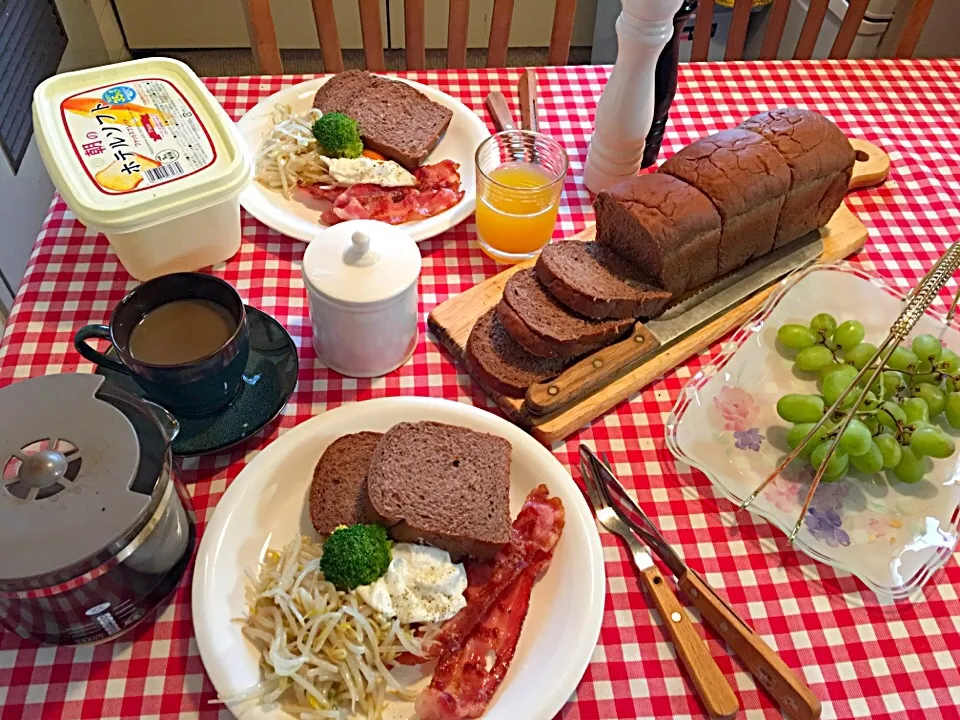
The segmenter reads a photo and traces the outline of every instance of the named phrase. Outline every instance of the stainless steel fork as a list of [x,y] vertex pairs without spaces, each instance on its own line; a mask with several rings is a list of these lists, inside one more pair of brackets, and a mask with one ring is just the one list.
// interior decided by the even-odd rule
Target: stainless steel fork
[[733,717],[739,709],[739,701],[711,654],[704,640],[699,636],[688,615],[671,588],[660,573],[650,554],[611,505],[604,484],[597,479],[588,460],[581,453],[580,464],[581,473],[598,521],[607,530],[617,535],[627,543],[641,578],[656,606],[668,633],[706,709],[711,716],[720,718]]

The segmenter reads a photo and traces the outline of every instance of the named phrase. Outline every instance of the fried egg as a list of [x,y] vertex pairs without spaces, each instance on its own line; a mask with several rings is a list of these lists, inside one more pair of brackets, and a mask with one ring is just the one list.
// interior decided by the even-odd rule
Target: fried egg
[[332,158],[322,157],[322,161],[328,166],[327,174],[334,180],[337,185],[348,186],[363,183],[368,183],[384,187],[411,187],[417,185],[416,177],[394,161],[378,161],[363,157],[353,159],[345,158]]
[[463,565],[452,562],[448,552],[430,546],[396,543],[392,550],[392,560],[385,575],[370,585],[358,587],[357,592],[366,603],[387,617],[396,617],[401,623],[415,623],[438,622],[451,618],[467,604],[464,595],[467,584],[467,576]]

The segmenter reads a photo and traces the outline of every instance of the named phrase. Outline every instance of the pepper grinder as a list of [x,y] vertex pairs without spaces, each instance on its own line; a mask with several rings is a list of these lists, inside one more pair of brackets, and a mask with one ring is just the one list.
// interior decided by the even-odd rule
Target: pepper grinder
[[658,60],[655,73],[654,114],[650,130],[647,135],[641,164],[641,168],[649,167],[657,161],[671,105],[674,99],[677,87],[680,44],[682,39],[681,34],[687,22],[698,6],[697,0],[684,0],[679,10],[674,17],[673,28],[673,35],[663,50]]
[[618,51],[616,63],[599,101],[595,118],[595,128],[591,139],[584,170],[584,184],[589,191],[596,193],[636,174],[640,168],[646,136],[651,127],[654,109],[654,86],[655,66],[663,49],[673,34],[673,19],[683,0],[623,0],[621,13],[617,21]]

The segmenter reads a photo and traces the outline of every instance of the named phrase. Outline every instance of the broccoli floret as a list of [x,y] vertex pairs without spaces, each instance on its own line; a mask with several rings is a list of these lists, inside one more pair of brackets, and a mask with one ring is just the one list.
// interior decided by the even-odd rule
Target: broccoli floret
[[341,158],[356,158],[360,156],[363,150],[363,146],[356,121],[344,114],[337,112],[323,114],[313,125],[312,131],[324,155],[328,157]]
[[370,584],[385,574],[391,561],[391,553],[392,543],[387,537],[386,531],[381,525],[359,525],[337,528],[328,538],[324,544],[320,567],[326,579],[334,584],[338,590],[352,590],[358,586]]

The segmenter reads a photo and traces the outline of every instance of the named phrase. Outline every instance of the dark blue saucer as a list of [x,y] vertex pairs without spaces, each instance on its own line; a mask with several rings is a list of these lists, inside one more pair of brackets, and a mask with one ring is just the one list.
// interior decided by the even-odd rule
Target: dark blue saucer
[[[177,418],[180,424],[180,431],[173,443],[173,453],[178,456],[195,456],[209,454],[226,449],[251,437],[277,417],[289,399],[296,385],[299,365],[296,346],[284,327],[272,317],[253,307],[246,306],[250,344],[249,358],[243,374],[243,382],[236,398],[224,409],[208,416],[197,418]],[[96,372],[121,388],[137,396],[149,398],[141,387],[127,375],[99,366]],[[112,347],[106,355],[116,357]]]

